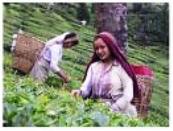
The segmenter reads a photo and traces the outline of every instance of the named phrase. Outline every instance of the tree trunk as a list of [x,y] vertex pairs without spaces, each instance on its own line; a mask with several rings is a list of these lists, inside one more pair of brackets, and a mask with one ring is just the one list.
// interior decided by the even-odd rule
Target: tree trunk
[[125,54],[127,53],[127,49],[128,45],[127,40],[128,36],[127,31],[127,5],[123,3],[96,3],[95,5],[96,19],[96,23],[97,33],[104,31],[107,31],[111,33],[115,36],[118,41],[119,46],[123,53]]

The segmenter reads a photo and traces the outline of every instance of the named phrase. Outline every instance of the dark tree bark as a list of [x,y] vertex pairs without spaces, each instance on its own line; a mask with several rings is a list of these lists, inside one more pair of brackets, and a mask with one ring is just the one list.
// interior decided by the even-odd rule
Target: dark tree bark
[[96,3],[95,5],[96,19],[96,23],[97,33],[104,31],[107,31],[111,33],[117,38],[119,45],[120,49],[126,54],[127,53],[127,49],[128,45],[127,40],[128,36],[127,31],[127,5],[123,3]]

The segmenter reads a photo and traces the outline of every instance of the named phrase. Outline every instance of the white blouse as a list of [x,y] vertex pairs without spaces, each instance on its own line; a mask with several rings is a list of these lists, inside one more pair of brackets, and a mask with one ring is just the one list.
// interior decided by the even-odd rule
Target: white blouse
[[71,32],[65,32],[67,33],[63,33],[63,34],[51,39],[48,41],[47,41],[45,46],[42,52],[41,51],[41,55],[45,60],[49,61],[50,65],[50,69],[52,72],[56,72],[55,73],[60,71],[60,69],[58,65],[58,63],[62,60],[63,50],[63,43],[65,36],[69,34]]
[[104,63],[100,61],[92,64],[90,66],[88,70],[86,78],[80,90],[81,90],[81,95],[84,97],[86,97],[91,94],[90,93],[92,90],[92,95],[93,95],[99,98],[104,98],[113,99],[115,100],[113,104],[112,102],[112,109],[113,107],[116,111],[116,108],[125,108],[127,104],[129,104],[131,101],[133,97],[133,84],[132,80],[122,67],[122,66],[115,61],[110,64],[106,67],[104,67]]

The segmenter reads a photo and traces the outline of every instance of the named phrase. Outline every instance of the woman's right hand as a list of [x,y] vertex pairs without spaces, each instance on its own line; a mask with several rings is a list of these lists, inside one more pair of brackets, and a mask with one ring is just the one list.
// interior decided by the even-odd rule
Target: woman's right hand
[[63,70],[60,70],[60,71],[56,73],[63,79],[64,83],[68,83],[70,81],[70,77],[67,76]]
[[82,91],[78,90],[72,90],[71,93],[71,95],[76,96],[74,97],[79,96],[80,96],[80,92]]
[[63,79],[65,83],[68,83],[70,80],[71,79],[67,76],[66,75]]

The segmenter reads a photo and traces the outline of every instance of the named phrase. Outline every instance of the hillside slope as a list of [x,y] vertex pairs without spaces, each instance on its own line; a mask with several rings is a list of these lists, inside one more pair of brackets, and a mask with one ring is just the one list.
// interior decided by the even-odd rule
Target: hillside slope
[[4,126],[169,126],[169,99],[168,76],[169,72],[168,53],[168,49],[163,46],[151,46],[143,47],[129,38],[129,53],[128,58],[131,63],[146,64],[150,66],[155,71],[155,78],[153,88],[152,100],[151,102],[149,116],[145,120],[135,119],[130,119],[124,116],[110,112],[103,104],[98,101],[88,100],[85,101],[80,98],[75,98],[70,95],[69,91],[80,87],[86,66],[92,54],[92,41],[95,33],[95,29],[89,26],[82,26],[67,20],[56,13],[49,13],[40,8],[32,8],[32,6],[25,6],[18,4],[11,4],[4,7],[4,19],[3,23],[4,27],[4,47],[9,46],[12,40],[12,34],[22,26],[25,32],[40,39],[40,40],[45,41],[63,32],[71,30],[79,33],[80,39],[80,44],[71,49],[64,50],[63,60],[60,66],[73,78],[69,84],[62,84],[61,80],[52,75],[45,84],[38,83],[28,76],[21,76],[11,68],[12,60],[11,54],[5,50],[4,53],[4,78],[3,82],[4,86],[3,99],[4,110],[3,114]]

